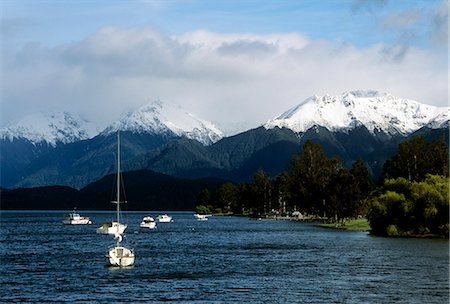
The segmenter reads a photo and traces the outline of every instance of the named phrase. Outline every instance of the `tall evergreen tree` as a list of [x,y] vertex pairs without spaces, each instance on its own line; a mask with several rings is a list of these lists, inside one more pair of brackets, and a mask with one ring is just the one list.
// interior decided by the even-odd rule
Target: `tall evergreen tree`
[[411,181],[420,181],[424,179],[427,174],[436,174],[448,176],[449,160],[449,152],[448,147],[444,141],[434,141],[428,144],[423,137],[415,137],[410,140],[400,144],[398,153],[389,160],[386,161],[383,167],[383,174],[384,178],[390,178],[403,177]]
[[219,208],[225,213],[232,212],[233,209],[236,209],[237,199],[238,199],[237,194],[237,189],[235,185],[229,182],[224,184],[215,191],[213,199],[217,207],[215,208]]
[[355,178],[355,184],[354,186],[357,190],[354,195],[355,195],[354,199],[359,203],[355,206],[356,210],[355,211],[356,215],[362,215],[366,214],[368,206],[367,205],[366,200],[369,195],[373,190],[375,186],[370,176],[369,171],[366,165],[362,159],[360,159],[353,163],[351,170],[350,168],[350,172]]
[[256,209],[258,214],[265,214],[269,213],[272,208],[271,200],[272,188],[272,184],[270,179],[266,173],[262,170],[260,170],[253,176],[253,188],[254,198],[256,205]]
[[334,157],[330,159],[326,157],[325,153],[321,146],[310,141],[308,141],[304,144],[302,153],[294,156],[288,172],[289,178],[289,187],[291,204],[304,211],[315,214],[322,214],[326,208],[326,201],[329,195],[328,190],[328,186],[331,179],[337,173],[338,169],[342,167],[341,161]]

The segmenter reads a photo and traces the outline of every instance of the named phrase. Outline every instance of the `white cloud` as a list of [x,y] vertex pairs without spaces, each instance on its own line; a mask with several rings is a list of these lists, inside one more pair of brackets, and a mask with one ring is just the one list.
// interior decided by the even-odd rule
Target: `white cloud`
[[338,94],[346,90],[361,89],[375,89],[427,103],[442,106],[447,104],[447,66],[443,64],[442,53],[409,47],[399,59],[392,55],[401,52],[396,47],[380,44],[365,48],[358,48],[348,44],[338,45],[325,41],[312,40],[298,33],[259,35],[248,33],[222,34],[201,30],[176,36],[170,36],[147,27],[137,28],[127,28],[107,27],[83,40],[50,48],[35,44],[30,44],[17,53],[3,55],[2,80],[2,124],[15,118],[25,111],[32,112],[46,107],[76,111],[103,125],[115,119],[122,113],[147,102],[159,99],[177,103],[200,117],[212,120],[229,128],[236,124],[255,127],[313,94]]

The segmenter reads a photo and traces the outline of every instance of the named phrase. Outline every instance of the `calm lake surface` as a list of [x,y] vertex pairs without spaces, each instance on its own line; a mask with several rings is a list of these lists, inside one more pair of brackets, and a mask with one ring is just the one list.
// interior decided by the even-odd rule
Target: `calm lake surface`
[[1,212],[0,302],[77,302],[82,303],[153,302],[256,303],[260,302],[283,303],[449,303],[449,240],[433,239],[398,239],[374,237],[364,232],[351,232],[322,229],[308,223],[267,220],[258,221],[237,217],[213,217],[206,221],[196,221],[191,213],[172,212],[174,223],[159,223],[155,231],[143,231],[139,229],[140,220],[147,214],[156,217],[159,213],[131,212],[123,214],[128,226],[123,243],[134,248],[136,255],[135,267],[128,269],[114,269],[105,266],[105,251],[114,244],[113,237],[94,233],[98,225],[113,218],[113,212],[79,212],[93,219],[94,225],[69,226],[61,223],[64,212]]

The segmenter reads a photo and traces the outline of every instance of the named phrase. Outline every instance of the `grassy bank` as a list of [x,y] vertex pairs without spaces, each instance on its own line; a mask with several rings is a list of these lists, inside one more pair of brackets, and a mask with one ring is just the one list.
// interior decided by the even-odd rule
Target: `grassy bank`
[[318,226],[325,228],[338,229],[350,230],[355,231],[369,231],[370,229],[369,223],[368,223],[367,219],[363,218],[359,219],[355,219],[349,220],[343,223],[320,224]]

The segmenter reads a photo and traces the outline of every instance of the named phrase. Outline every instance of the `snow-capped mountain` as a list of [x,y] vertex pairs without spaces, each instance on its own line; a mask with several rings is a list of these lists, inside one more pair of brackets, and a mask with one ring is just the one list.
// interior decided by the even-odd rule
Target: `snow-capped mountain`
[[196,140],[206,145],[209,145],[219,140],[223,137],[223,133],[211,122],[201,119],[186,111],[179,106],[169,103],[164,103],[160,101],[156,101],[150,104],[145,105],[129,113],[123,118],[109,126],[101,134],[107,135],[120,129],[122,131],[130,131],[136,133],[140,133],[161,134],[169,136],[185,137]]
[[376,91],[350,91],[338,96],[313,96],[275,118],[264,124],[264,128],[284,127],[299,133],[304,132],[314,126],[321,126],[331,131],[346,132],[359,126],[365,126],[373,134],[380,132],[390,135],[398,134],[407,135],[425,126],[437,128],[449,122],[449,108],[426,105],[413,100],[394,97],[389,94]]
[[448,128],[450,124],[449,114],[449,110],[447,109],[446,111],[439,114],[426,125],[428,127],[432,129],[444,128]]
[[98,129],[94,124],[84,119],[77,115],[66,112],[41,112],[28,115],[20,119],[12,122],[0,129],[0,139],[12,141],[15,139],[23,139],[27,140],[33,144],[44,143],[54,146],[58,143],[71,143],[79,140],[88,139],[98,134]]

